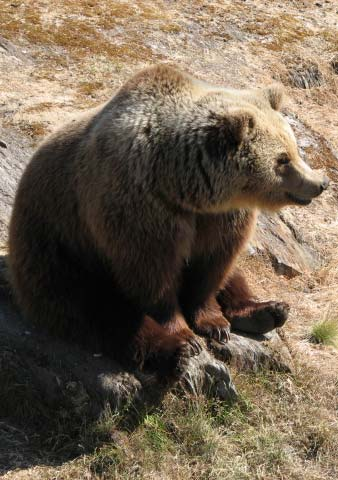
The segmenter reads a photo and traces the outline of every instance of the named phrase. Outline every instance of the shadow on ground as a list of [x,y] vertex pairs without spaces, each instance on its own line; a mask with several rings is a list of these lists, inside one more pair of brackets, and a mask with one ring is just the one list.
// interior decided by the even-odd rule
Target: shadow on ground
[[30,326],[25,324],[13,302],[5,279],[5,256],[0,259],[0,452],[0,473],[20,467],[22,468],[42,463],[58,464],[94,448],[102,439],[95,430],[98,417],[108,406],[111,411],[125,412],[123,428],[131,428],[142,419],[142,411],[159,406],[166,389],[158,389],[154,376],[128,372],[110,359],[100,357],[84,351],[74,345],[69,345],[36,331]]
[[[91,452],[103,441],[107,441],[107,430],[100,432],[98,420],[104,412],[110,412],[110,419],[117,419],[117,423],[111,427],[132,430],[142,419],[145,414],[159,406],[168,388],[158,382],[156,375],[128,371],[110,359],[85,351],[77,346],[60,341],[36,330],[30,325],[24,323],[13,301],[7,279],[6,257],[0,255],[0,472],[42,464],[58,465],[81,454]],[[205,394],[229,403],[236,399],[237,393],[225,363],[232,364],[236,369],[255,370],[262,368],[278,369],[283,371],[292,369],[290,354],[278,334],[274,332],[268,336],[251,337],[232,333],[229,344],[211,342],[208,346],[212,354],[205,347],[198,357],[191,358],[186,374],[176,389],[178,394],[190,393],[194,395]]]

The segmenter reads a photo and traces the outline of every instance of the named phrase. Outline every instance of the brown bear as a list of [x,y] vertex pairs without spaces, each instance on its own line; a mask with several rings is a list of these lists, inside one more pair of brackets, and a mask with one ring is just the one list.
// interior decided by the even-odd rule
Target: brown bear
[[282,98],[280,90],[274,86],[259,90],[229,90],[209,85],[173,67],[160,65],[142,71],[127,82],[108,103],[53,134],[37,150],[22,177],[17,193],[10,225],[9,250],[11,280],[17,300],[26,318],[68,339],[72,339],[116,357],[159,368],[163,375],[178,375],[184,370],[188,357],[200,351],[200,343],[195,333],[220,340],[228,340],[230,322],[233,328],[262,333],[284,324],[289,306],[276,302],[255,303],[243,278],[235,269],[236,258],[247,242],[254,228],[257,208],[276,210],[284,206],[308,204],[327,187],[328,181],[323,175],[310,169],[299,157],[295,139],[287,122],[278,111]]

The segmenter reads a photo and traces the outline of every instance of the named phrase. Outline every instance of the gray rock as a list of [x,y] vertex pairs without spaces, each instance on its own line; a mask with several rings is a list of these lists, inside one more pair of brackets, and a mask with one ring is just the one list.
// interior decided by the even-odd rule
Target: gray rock
[[231,333],[230,343],[222,343],[212,340],[208,342],[209,348],[217,358],[230,365],[238,370],[248,370],[257,371],[264,368],[274,370],[288,372],[293,371],[293,361],[290,352],[285,343],[277,332],[273,331],[265,335],[248,335],[243,333],[239,334]]
[[234,401],[237,397],[237,392],[235,387],[232,382],[228,368],[224,364],[224,363],[217,360],[205,349],[196,357],[191,358],[188,369],[183,379],[181,380],[180,385],[183,389],[188,391],[196,395],[203,393],[216,398],[230,402]]
[[271,262],[277,273],[291,277],[302,273],[309,272],[320,266],[320,260],[316,253],[305,243],[297,231],[292,212],[286,210],[282,213],[273,215],[261,214],[258,219],[258,226],[255,238],[252,244],[257,251],[263,253],[267,253],[270,258]]
[[8,129],[5,129],[0,126],[0,208],[0,247],[5,244],[7,238],[7,234],[9,218],[14,197],[17,185],[23,170],[29,159],[32,152],[29,142],[23,137]]
[[324,84],[324,77],[322,73],[319,68],[319,65],[311,61],[307,61],[299,57],[291,58],[287,60],[288,66],[288,81],[291,86],[298,88],[304,89],[308,89],[320,86]]
[[330,64],[330,65],[333,70],[335,74],[338,74],[338,55],[333,55],[335,56],[331,59]]

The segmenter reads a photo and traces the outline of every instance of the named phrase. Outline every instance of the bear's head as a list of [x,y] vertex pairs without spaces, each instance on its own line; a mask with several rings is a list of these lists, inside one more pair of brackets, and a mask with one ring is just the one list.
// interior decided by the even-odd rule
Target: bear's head
[[205,144],[209,159],[214,166],[220,162],[213,170],[219,170],[212,187],[219,192],[218,199],[223,198],[217,205],[213,204],[210,210],[218,212],[234,208],[256,207],[274,211],[288,205],[307,205],[327,188],[329,182],[327,177],[319,171],[313,170],[300,156],[294,134],[288,122],[279,110],[282,102],[283,93],[278,86],[271,86],[263,90],[230,91],[224,95],[218,93],[202,100],[201,104],[207,105],[209,110],[209,119],[205,129]]

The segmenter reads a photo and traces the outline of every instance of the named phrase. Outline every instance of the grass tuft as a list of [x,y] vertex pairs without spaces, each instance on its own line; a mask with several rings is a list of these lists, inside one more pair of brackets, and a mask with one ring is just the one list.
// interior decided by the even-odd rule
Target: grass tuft
[[324,319],[314,324],[308,337],[311,343],[319,344],[328,345],[338,348],[338,320],[335,318],[324,318]]

